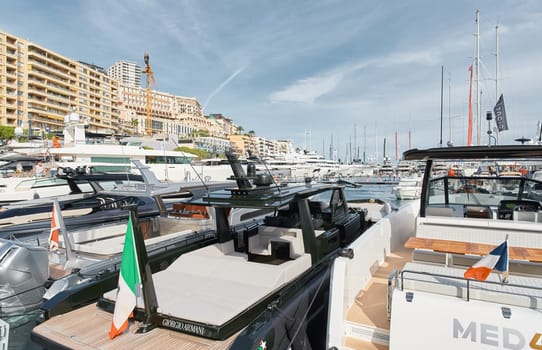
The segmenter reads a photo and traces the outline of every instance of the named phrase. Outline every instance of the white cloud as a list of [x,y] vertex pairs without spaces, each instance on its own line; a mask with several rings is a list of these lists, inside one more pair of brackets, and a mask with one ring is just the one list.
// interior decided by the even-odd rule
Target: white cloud
[[202,108],[205,112],[208,105],[214,96],[217,94],[232,81],[232,80],[246,69],[246,66],[238,69],[233,73],[224,81],[216,88],[215,88],[207,98]]
[[275,92],[271,94],[270,99],[274,103],[281,102],[306,103],[312,104],[318,98],[335,89],[344,77],[344,72],[334,72],[336,73],[331,73],[300,80],[280,91]]

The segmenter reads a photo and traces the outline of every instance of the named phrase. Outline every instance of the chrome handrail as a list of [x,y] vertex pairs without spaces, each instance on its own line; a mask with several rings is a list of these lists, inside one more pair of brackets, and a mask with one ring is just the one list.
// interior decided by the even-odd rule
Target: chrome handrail
[[[506,287],[513,287],[525,289],[542,291],[542,288],[540,287],[525,285],[510,283],[506,283],[491,281],[483,281],[468,279],[461,277],[421,271],[405,270],[400,271],[400,279],[401,283],[400,288],[402,292],[404,289],[404,274],[406,273],[436,277],[445,278],[453,280],[464,281],[466,282],[466,301],[470,301],[470,290],[473,282],[482,286],[485,285],[498,285]],[[504,293],[512,293],[503,291],[479,288],[489,292]],[[524,295],[526,296],[533,297],[538,299],[542,299],[542,295]],[[422,282],[435,283],[431,281],[420,281]],[[522,295],[515,291],[514,294],[518,295]]]
[[394,269],[390,274],[388,277],[387,292],[387,306],[386,304],[387,316],[388,320],[391,320],[391,310],[392,300],[393,290],[394,290],[397,283],[398,271],[397,269]]

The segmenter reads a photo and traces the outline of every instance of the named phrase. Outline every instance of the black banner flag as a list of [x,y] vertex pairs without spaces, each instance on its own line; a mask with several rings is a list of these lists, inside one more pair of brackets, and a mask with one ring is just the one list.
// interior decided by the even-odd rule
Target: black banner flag
[[494,108],[495,119],[497,126],[499,132],[506,130],[508,130],[508,128],[505,109],[503,96],[502,93]]

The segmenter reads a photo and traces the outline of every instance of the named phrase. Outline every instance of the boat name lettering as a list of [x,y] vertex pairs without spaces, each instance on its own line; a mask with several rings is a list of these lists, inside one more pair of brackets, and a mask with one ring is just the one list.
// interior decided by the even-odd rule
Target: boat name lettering
[[469,340],[474,343],[478,343],[498,348],[517,350],[526,348],[526,339],[530,339],[528,346],[532,349],[542,350],[542,344],[540,343],[541,335],[540,333],[535,333],[533,337],[524,335],[521,331],[513,328],[503,327],[496,325],[484,323],[470,322],[466,325],[456,318],[453,318],[453,338],[460,339]]
[[182,331],[200,335],[203,336],[205,331],[205,327],[196,325],[189,323],[176,320],[168,319],[163,319],[161,324],[165,327],[175,329]]

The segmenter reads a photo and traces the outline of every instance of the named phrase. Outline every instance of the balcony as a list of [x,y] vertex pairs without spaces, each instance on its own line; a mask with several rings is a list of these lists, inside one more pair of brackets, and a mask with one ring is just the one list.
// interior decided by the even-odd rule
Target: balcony
[[[35,73],[39,73],[39,74],[63,83],[69,84],[70,80],[63,75],[67,75],[66,72],[60,72],[56,71],[50,67],[43,63],[35,60],[29,60],[29,72]],[[50,71],[53,70],[53,72]]]
[[34,111],[38,111],[47,112],[47,110],[45,106],[41,104],[32,103],[28,103],[28,109]]
[[68,88],[60,86],[56,84],[52,84],[50,81],[47,85],[47,90],[59,93],[63,96],[66,96],[67,99],[70,95],[62,95],[62,93],[65,93],[72,94],[72,91]]
[[31,93],[32,93],[40,95],[46,96],[47,93],[45,88],[41,88],[33,85],[29,85],[28,88],[29,95]]

